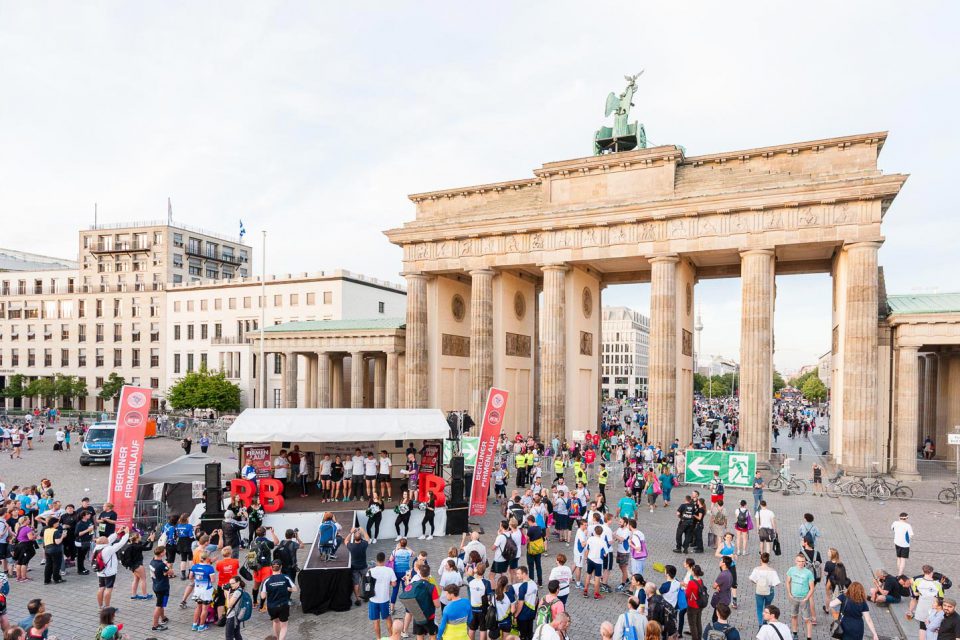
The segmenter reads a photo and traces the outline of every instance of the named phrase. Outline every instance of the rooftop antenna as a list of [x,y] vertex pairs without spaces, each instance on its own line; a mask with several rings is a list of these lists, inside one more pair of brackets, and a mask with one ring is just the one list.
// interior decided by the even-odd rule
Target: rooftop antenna
[[97,227],[97,204],[95,201],[94,208],[94,229],[98,228]]
[[168,226],[173,224],[172,223],[172,205],[170,197],[168,197]]

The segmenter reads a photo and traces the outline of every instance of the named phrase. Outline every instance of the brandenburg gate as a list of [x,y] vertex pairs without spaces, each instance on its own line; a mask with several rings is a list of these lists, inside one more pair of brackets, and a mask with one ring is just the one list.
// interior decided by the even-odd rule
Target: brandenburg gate
[[832,332],[833,372],[831,451],[848,470],[865,470],[878,458],[881,399],[878,382],[878,344],[878,259],[884,215],[906,179],[904,174],[883,175],[876,163],[887,134],[873,133],[688,157],[680,146],[659,146],[549,163],[518,180],[414,194],[415,219],[385,234],[401,248],[408,287],[404,403],[408,407],[468,408],[477,419],[491,384],[511,391],[506,430],[538,431],[545,439],[598,426],[599,402],[601,295],[607,284],[650,282],[652,303],[649,378],[649,422],[652,440],[666,445],[676,437],[685,443],[691,439],[693,392],[693,331],[695,284],[703,278],[742,278],[740,449],[765,453],[770,447],[776,275],[825,272],[833,277]]

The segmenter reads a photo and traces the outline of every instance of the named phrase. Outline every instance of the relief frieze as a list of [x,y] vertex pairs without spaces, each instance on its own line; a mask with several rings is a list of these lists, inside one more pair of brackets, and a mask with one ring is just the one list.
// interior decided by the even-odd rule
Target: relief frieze
[[506,332],[505,349],[505,355],[510,356],[530,358],[532,350],[532,341],[531,336]]
[[470,356],[470,337],[448,334],[442,334],[441,349],[441,353],[445,356],[462,357],[466,358]]

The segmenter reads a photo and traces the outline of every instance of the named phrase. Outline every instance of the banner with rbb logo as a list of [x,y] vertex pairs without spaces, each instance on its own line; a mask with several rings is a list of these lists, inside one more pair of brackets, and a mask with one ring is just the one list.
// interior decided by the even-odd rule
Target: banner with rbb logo
[[143,460],[146,426],[152,393],[151,389],[126,385],[121,389],[113,447],[108,492],[108,502],[112,503],[117,514],[117,526],[130,527],[133,522],[140,472]]

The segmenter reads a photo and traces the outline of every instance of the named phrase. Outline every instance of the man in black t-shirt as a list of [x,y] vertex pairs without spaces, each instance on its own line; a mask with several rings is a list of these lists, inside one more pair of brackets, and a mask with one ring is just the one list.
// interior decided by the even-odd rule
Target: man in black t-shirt
[[872,602],[879,604],[899,603],[904,596],[909,597],[911,594],[912,579],[905,575],[895,576],[888,574],[884,569],[877,569],[875,573],[873,585],[870,590],[870,598]]
[[116,529],[116,522],[118,517],[117,513],[113,510],[113,503],[104,503],[104,509],[97,518],[100,536],[108,537],[114,533]]
[[355,596],[354,605],[359,607],[361,604],[360,595],[361,583],[368,564],[367,555],[367,551],[369,544],[369,538],[366,532],[363,528],[356,528],[351,531],[346,546],[350,555],[350,564],[352,575]]
[[261,611],[267,610],[272,623],[274,635],[278,638],[285,638],[290,611],[290,595],[298,591],[298,587],[285,575],[281,573],[282,567],[280,561],[273,561],[272,566],[272,574],[263,581],[260,592],[261,600]]
[[79,575],[87,575],[91,572],[84,567],[91,547],[93,542],[96,525],[92,521],[92,515],[90,511],[80,511],[78,521],[74,527],[74,536],[76,543],[81,544],[77,549],[77,570]]
[[170,565],[164,560],[165,548],[157,547],[154,551],[154,556],[149,566],[152,582],[152,587],[156,600],[151,631],[160,631],[167,630],[165,608],[169,599],[170,585],[169,578],[175,574]]
[[673,551],[676,553],[688,553],[689,546],[692,542],[693,534],[696,521],[695,520],[696,508],[692,502],[691,496],[687,494],[682,504],[678,507],[677,512],[678,522],[676,532],[676,547]]

